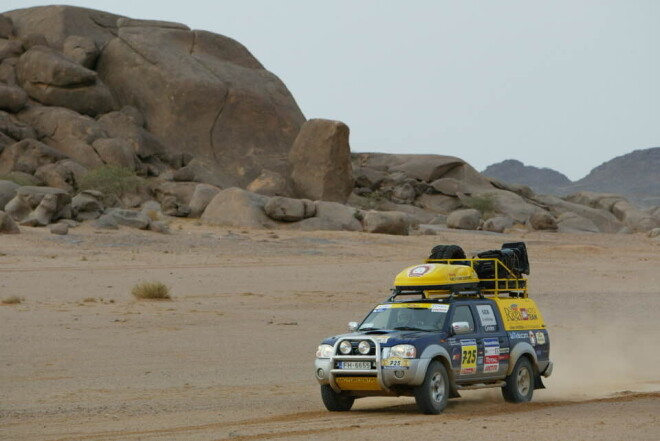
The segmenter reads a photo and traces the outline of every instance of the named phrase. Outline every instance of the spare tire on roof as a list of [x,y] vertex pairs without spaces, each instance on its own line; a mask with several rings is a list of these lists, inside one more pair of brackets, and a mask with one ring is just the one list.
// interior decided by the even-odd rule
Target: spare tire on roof
[[466,255],[464,251],[460,246],[456,245],[437,245],[432,248],[431,253],[428,259],[465,259]]

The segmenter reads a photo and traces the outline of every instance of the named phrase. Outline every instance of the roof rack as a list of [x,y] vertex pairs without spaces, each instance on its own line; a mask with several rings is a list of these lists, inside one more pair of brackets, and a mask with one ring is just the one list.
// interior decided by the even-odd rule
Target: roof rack
[[477,296],[481,298],[488,296],[498,297],[504,295],[508,297],[528,298],[527,285],[527,280],[519,273],[508,267],[498,258],[478,258],[442,259],[426,259],[425,264],[460,265],[470,267],[473,271],[471,280],[460,283],[448,283],[451,279],[439,279],[430,273],[426,276],[400,279],[398,283],[393,290],[389,301],[394,301],[399,296],[412,296],[416,295],[424,299],[454,298],[456,296]]

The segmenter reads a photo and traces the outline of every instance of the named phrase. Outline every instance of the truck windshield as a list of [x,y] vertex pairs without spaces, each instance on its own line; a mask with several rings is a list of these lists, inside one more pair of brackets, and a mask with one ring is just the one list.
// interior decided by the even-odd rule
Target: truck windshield
[[379,305],[368,315],[359,328],[360,331],[379,330],[408,330],[437,331],[443,328],[449,307],[449,305],[441,304],[411,303],[402,303],[398,304],[383,304]]

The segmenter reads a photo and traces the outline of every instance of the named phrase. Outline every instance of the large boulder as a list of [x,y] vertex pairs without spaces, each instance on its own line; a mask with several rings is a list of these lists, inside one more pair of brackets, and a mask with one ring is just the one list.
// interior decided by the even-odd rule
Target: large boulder
[[483,213],[491,213],[497,215],[502,215],[510,217],[516,222],[523,223],[527,221],[533,213],[540,210],[539,207],[528,202],[518,194],[508,191],[496,189],[492,189],[488,191],[476,192],[469,196],[459,195],[463,204],[479,210]]
[[117,224],[133,228],[142,229],[148,229],[150,222],[150,218],[144,213],[140,211],[136,211],[124,209],[114,208],[106,213],[113,217]]
[[287,196],[291,194],[288,181],[282,174],[269,170],[263,170],[260,175],[251,182],[247,187],[248,191],[268,196]]
[[134,171],[138,168],[139,161],[134,150],[133,144],[130,139],[124,138],[102,138],[93,141],[92,146],[94,150],[105,164],[125,168]]
[[99,218],[103,213],[104,208],[103,199],[103,194],[97,191],[91,190],[87,190],[78,194],[72,198],[72,213],[74,218],[79,221],[90,220]]
[[357,209],[335,202],[319,201],[315,201],[315,215],[298,222],[288,223],[285,225],[295,229],[306,230],[324,230],[347,231],[362,231],[363,227],[359,219],[360,213]]
[[481,214],[477,209],[461,209],[460,210],[456,210],[449,215],[447,219],[447,226],[450,228],[468,230],[476,230],[480,226]]
[[59,188],[47,187],[37,187],[25,186],[19,188],[15,197],[5,207],[6,212],[15,220],[25,225],[36,226],[44,226],[59,219],[71,217],[71,197],[67,192]]
[[40,46],[35,46],[21,55],[16,66],[17,81],[30,97],[37,101],[46,105],[67,107],[80,113],[88,114],[93,116],[107,112],[117,107],[116,102],[109,89],[97,78],[97,74],[92,70],[88,69],[51,48]]
[[13,116],[3,111],[0,111],[0,133],[5,135],[13,140],[13,142],[25,139],[37,139],[37,132],[30,125],[20,121]]
[[335,202],[346,203],[353,188],[352,168],[350,160],[349,127],[342,122],[319,119],[313,119],[304,124],[294,142],[289,157],[292,169],[291,175],[295,194],[302,198]]
[[132,107],[126,107],[119,111],[110,112],[97,119],[100,126],[107,134],[111,138],[125,139],[130,140],[134,153],[139,158],[145,160],[154,157],[163,158],[167,156],[166,150],[162,143],[142,126],[143,122],[141,115]]
[[219,225],[237,227],[262,228],[272,228],[276,223],[270,219],[264,211],[264,207],[268,199],[267,197],[246,191],[236,187],[232,187],[221,191],[213,198],[204,211],[200,219],[209,225]]
[[16,234],[20,233],[20,230],[10,215],[0,210],[0,234]]
[[634,231],[643,232],[647,232],[657,227],[660,227],[660,222],[649,213],[641,210],[630,204],[626,199],[621,199],[613,204],[611,209],[613,214],[627,226]]
[[539,210],[532,214],[529,219],[529,224],[533,229],[538,230],[545,230],[556,231],[558,228],[557,221],[554,216],[548,212],[544,210]]
[[275,220],[286,222],[296,222],[315,215],[316,211],[316,207],[313,201],[288,198],[284,197],[271,197],[264,206],[264,210],[269,217]]
[[599,227],[591,220],[581,216],[575,212],[565,211],[557,217],[558,231],[562,233],[596,233],[600,232]]
[[199,218],[202,214],[210,202],[221,190],[220,188],[207,184],[197,184],[195,188],[189,203],[190,212],[189,217]]
[[94,40],[90,38],[76,35],[70,35],[64,40],[63,47],[63,54],[70,59],[89,69],[93,69],[100,52]]
[[47,164],[51,164],[60,160],[68,158],[66,155],[55,149],[34,139],[26,139],[5,148],[0,154],[0,173],[7,173],[11,171],[19,171],[29,174],[33,174],[41,167]]
[[462,206],[462,203],[459,198],[455,197],[447,196],[443,194],[422,194],[417,200],[417,204],[424,209],[443,214],[448,214]]
[[121,19],[117,21],[116,37],[106,44],[97,63],[97,71],[121,103],[133,105],[144,115],[147,127],[165,146],[170,154],[176,153],[184,146],[199,161],[207,163],[211,170],[203,175],[208,183],[224,187],[235,185],[246,186],[255,179],[264,168],[287,174],[287,154],[305,118],[287,88],[276,76],[269,72],[239,43],[229,38],[203,31],[192,31],[182,24],[139,20]]
[[405,213],[394,211],[385,212],[372,210],[366,213],[362,222],[365,232],[374,233],[378,233],[396,235],[409,235],[412,228],[416,227],[416,223],[413,218],[413,217]]
[[487,219],[483,224],[482,229],[485,231],[495,232],[498,233],[502,233],[513,225],[513,221],[510,217],[506,216],[497,216]]

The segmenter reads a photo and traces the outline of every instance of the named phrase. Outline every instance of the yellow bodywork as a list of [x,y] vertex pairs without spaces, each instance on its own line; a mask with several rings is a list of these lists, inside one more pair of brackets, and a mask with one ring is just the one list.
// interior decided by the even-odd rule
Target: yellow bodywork
[[336,382],[341,390],[368,391],[377,391],[381,390],[381,388],[376,377],[337,377]]
[[400,272],[396,277],[394,282],[395,286],[415,287],[434,286],[473,283],[478,283],[479,281],[477,274],[471,266],[434,263],[427,263],[409,267]]
[[546,328],[541,314],[534,301],[528,298],[515,298],[493,297],[491,298],[496,303],[502,317],[504,325],[506,331],[525,330],[536,330]]

